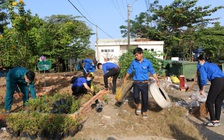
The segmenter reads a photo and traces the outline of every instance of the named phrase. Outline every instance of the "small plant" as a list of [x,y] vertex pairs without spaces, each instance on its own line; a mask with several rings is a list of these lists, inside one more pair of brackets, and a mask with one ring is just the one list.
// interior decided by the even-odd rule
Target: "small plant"
[[72,95],[66,94],[57,94],[57,93],[53,95],[55,96],[50,96],[48,95],[40,97],[34,100],[29,100],[26,104],[26,105],[28,112],[35,111],[35,112],[48,113],[52,113],[56,114],[61,113],[66,114],[73,113],[78,110],[78,109],[80,106],[80,100],[75,100]]
[[106,93],[103,97],[104,102],[107,103],[108,103],[108,95]]
[[63,130],[65,135],[67,135],[74,136],[81,128],[81,124],[77,122],[79,122],[79,119],[76,119],[76,120],[72,118],[71,119],[68,115],[64,120],[64,124],[63,128],[65,128]]
[[8,129],[8,130],[14,137],[18,137],[23,129],[24,126],[22,125],[24,124],[23,121],[25,120],[19,118],[23,118],[23,114],[22,116],[23,113],[19,113],[17,114],[10,114],[8,118],[6,120],[7,125]]

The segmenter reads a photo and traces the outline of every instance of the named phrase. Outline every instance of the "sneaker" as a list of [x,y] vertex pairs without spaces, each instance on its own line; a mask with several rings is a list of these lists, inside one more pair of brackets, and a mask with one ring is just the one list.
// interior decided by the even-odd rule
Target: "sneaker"
[[141,109],[136,109],[136,113],[135,111],[136,115],[140,115],[141,113]]
[[142,114],[142,118],[145,119],[147,119],[148,118],[146,112],[143,112]]
[[12,112],[9,110],[5,110],[6,115],[7,114],[10,114]]
[[142,115],[143,119],[147,119],[148,118],[147,115],[143,115],[143,117]]
[[204,124],[207,126],[212,127],[220,126],[221,125],[220,122],[208,122]]

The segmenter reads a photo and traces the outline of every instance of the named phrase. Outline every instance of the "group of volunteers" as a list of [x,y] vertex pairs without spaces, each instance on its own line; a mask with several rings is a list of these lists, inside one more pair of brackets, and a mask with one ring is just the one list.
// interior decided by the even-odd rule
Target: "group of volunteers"
[[[198,58],[197,73],[198,71],[198,84],[200,88],[200,94],[204,95],[205,86],[208,79],[211,83],[206,102],[206,106],[208,110],[210,117],[210,121],[204,124],[207,126],[220,126],[220,120],[221,108],[224,98],[224,75],[222,71],[216,64],[209,62],[205,59],[204,55],[200,55]],[[148,72],[152,75],[156,82],[159,88],[160,86],[160,82],[156,73],[150,60],[144,58],[142,48],[137,47],[133,50],[133,54],[135,58],[131,63],[123,80],[124,84],[126,82],[128,77],[133,74],[133,96],[136,107],[135,111],[136,115],[142,115],[143,119],[147,119],[148,101],[148,83],[149,79]],[[73,95],[77,96],[88,91],[94,90],[90,88],[92,79],[94,78],[94,72],[96,68],[103,70],[104,90],[109,90],[108,82],[108,78],[112,76],[112,82],[113,84],[112,89],[112,93],[116,95],[116,84],[120,71],[120,67],[116,64],[111,62],[99,63],[97,64],[93,62],[93,60],[85,58],[87,59],[82,60],[83,76],[78,77],[77,79],[73,81],[72,86]],[[27,102],[29,98],[29,91],[32,96],[32,98],[36,99],[36,92],[34,86],[35,73],[26,69],[22,67],[17,67],[12,69],[7,73],[6,82],[5,110],[9,114],[11,109],[13,98],[13,94],[16,93],[23,99],[23,103]]]

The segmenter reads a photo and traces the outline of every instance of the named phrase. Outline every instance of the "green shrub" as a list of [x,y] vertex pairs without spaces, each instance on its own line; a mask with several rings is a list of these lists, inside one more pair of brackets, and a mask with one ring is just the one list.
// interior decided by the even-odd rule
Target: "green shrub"
[[[119,59],[120,73],[119,77],[122,78],[126,75],[126,72],[130,65],[133,59],[134,61],[135,57],[133,54],[134,47],[133,49],[132,49],[131,49],[127,52],[123,54],[122,55]],[[159,55],[155,52],[150,52],[146,50],[143,51],[144,55],[144,59],[145,58],[151,61],[155,71],[156,71],[157,75],[161,75],[162,73],[162,60],[155,58],[157,57],[154,57]]]
[[34,100],[30,100],[26,103],[27,111],[29,112],[34,111],[44,113],[62,113],[69,114],[73,113],[79,109],[80,105],[80,100],[75,100],[73,96],[69,94],[59,94],[57,93],[52,96],[46,95],[38,98]]

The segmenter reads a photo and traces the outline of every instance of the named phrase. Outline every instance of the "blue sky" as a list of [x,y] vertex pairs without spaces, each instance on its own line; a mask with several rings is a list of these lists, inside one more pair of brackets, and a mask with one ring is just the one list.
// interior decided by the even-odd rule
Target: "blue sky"
[[[127,20],[127,5],[130,4],[130,19],[134,19],[136,15],[147,10],[147,4],[155,0],[69,0],[54,0],[23,0],[26,4],[25,8],[30,9],[33,15],[38,14],[42,18],[48,16],[60,14],[78,16],[83,16],[70,4],[73,3],[76,7],[91,23],[83,18],[79,19],[87,22],[85,23],[92,29],[95,34],[96,32],[96,25],[99,27],[97,31],[99,39],[112,38],[121,38],[121,35],[119,27],[122,25],[126,25],[128,24],[124,21]],[[217,6],[224,5],[224,0],[198,0],[197,6],[201,6],[210,5],[213,7]],[[212,13],[212,17],[218,17],[221,19],[219,21],[223,27],[224,25],[224,9],[223,9],[213,14]],[[159,0],[161,5],[167,5],[171,4],[174,0]],[[96,35],[92,35],[90,40],[91,42],[90,46],[94,49],[95,48],[94,44],[96,39]]]

